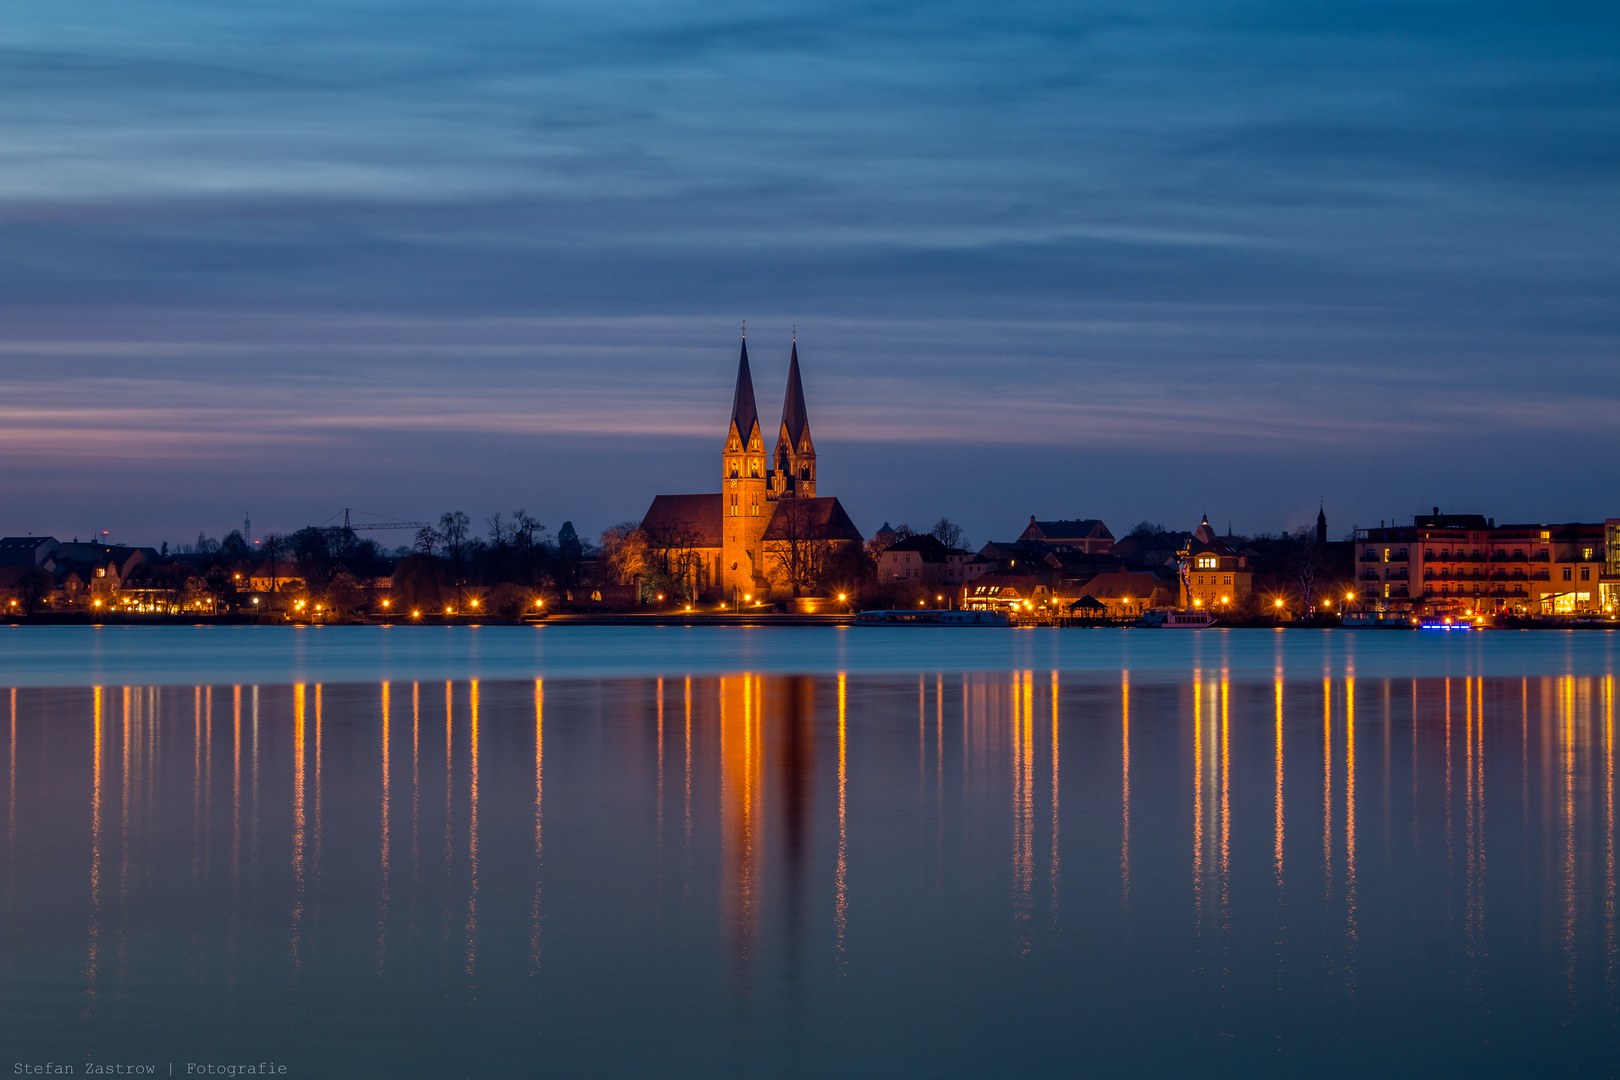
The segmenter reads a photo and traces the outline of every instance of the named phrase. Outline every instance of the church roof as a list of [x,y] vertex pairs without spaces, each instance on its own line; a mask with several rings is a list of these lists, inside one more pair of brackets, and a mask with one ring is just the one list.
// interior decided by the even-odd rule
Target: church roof
[[794,539],[792,533],[796,531],[789,515],[798,512],[806,513],[805,531],[808,535],[801,538],[828,541],[846,541],[863,542],[864,538],[847,514],[836,497],[780,499],[773,504],[773,513],[763,535],[765,541],[782,541]]
[[786,428],[788,436],[795,449],[799,447],[804,432],[808,425],[807,412],[802,385],[795,341],[793,346],[781,421]]
[[723,497],[721,493],[701,494],[660,495],[655,497],[640,525],[654,545],[691,542],[693,548],[721,548],[723,544]]
[[758,423],[758,416],[745,339],[742,344],[731,419],[736,425],[739,436],[746,447],[752,430]]

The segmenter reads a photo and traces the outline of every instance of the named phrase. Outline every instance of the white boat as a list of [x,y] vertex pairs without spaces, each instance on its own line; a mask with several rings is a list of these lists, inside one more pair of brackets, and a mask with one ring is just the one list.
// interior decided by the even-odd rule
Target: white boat
[[1140,627],[1159,628],[1198,629],[1210,627],[1215,623],[1215,619],[1208,610],[1194,609],[1182,611],[1152,611],[1145,613],[1136,625]]
[[895,609],[867,611],[859,613],[856,618],[857,625],[910,626],[947,626],[1008,627],[1012,625],[1010,618],[1005,612],[986,610]]

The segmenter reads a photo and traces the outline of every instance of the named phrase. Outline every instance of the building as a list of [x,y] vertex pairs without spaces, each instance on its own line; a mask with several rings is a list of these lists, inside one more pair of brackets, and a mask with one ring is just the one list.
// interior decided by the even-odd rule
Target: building
[[[1090,598],[1100,604],[1107,617],[1114,620],[1136,618],[1151,609],[1171,607],[1177,600],[1177,590],[1173,581],[1145,571],[1121,571],[1098,574],[1079,588],[1080,599]],[[1065,590],[1065,599],[1070,594]]]
[[1220,610],[1244,605],[1253,591],[1253,569],[1249,564],[1248,557],[1219,538],[1213,531],[1205,515],[1178,556],[1180,575],[1179,601],[1182,608],[1205,608]]
[[1091,554],[1106,554],[1112,547],[1115,541],[1113,536],[1102,521],[1097,519],[1077,519],[1046,521],[1039,521],[1031,514],[1029,525],[1018,537],[1018,541],[1033,541],[1041,543],[1052,549],[1066,549]]
[[863,543],[863,538],[837,499],[818,495],[816,451],[811,433],[795,342],[792,349],[782,412],[773,448],[768,454],[756,404],[745,339],[741,348],[731,414],[721,455],[721,493],[656,496],[640,524],[650,543],[698,593],[730,602],[755,602],[776,595],[797,595],[810,588],[842,548]]
[[1501,524],[1477,514],[1442,515],[1437,507],[1432,514],[1415,516],[1411,526],[1356,530],[1357,585],[1361,603],[1376,610],[1531,615],[1571,615],[1601,613],[1613,601],[1605,599],[1605,579],[1612,561],[1614,529],[1608,521],[1602,524]]
[[37,567],[42,565],[51,554],[59,550],[62,545],[53,537],[27,537],[0,537],[0,567]]
[[1028,613],[1047,607],[1052,595],[1048,583],[1038,574],[997,571],[982,575],[963,590],[963,607],[972,610],[997,610]]
[[877,561],[877,580],[881,583],[913,583],[927,585],[943,584],[950,580],[952,551],[932,535],[922,535],[895,542],[879,553]]

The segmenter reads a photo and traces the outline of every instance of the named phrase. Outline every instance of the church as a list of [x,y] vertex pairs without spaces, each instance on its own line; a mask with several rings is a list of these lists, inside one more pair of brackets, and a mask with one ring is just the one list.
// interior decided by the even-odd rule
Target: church
[[721,457],[721,493],[655,496],[640,526],[652,547],[671,555],[699,596],[736,603],[814,594],[829,563],[844,550],[862,545],[864,539],[836,498],[817,495],[817,464],[794,339],[781,418],[773,449],[768,455],[756,403],[745,337],[741,348],[730,420]]

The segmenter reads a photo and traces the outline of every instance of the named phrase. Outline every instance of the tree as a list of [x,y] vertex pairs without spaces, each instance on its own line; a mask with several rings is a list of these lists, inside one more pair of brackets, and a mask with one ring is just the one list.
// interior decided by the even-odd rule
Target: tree
[[326,603],[335,615],[343,616],[353,612],[363,602],[364,594],[358,581],[347,567],[340,567],[333,576],[327,585],[325,593]]
[[439,533],[429,526],[424,526],[415,533],[415,550],[423,554],[431,557],[437,547],[441,545],[443,539]]
[[647,575],[649,570],[649,547],[647,538],[634,521],[626,521],[610,527],[602,532],[600,546],[607,580],[614,584],[629,584]]
[[1164,524],[1142,520],[1132,527],[1127,536],[1134,538],[1141,539],[1150,538],[1162,534],[1166,531]]
[[291,546],[287,538],[279,533],[272,532],[262,538],[259,545],[261,553],[269,561],[271,574],[271,592],[275,592],[278,587],[278,561],[280,557],[289,553]]
[[941,517],[931,529],[930,534],[940,541],[947,549],[954,550],[963,549],[968,545],[962,528],[945,517]]
[[222,541],[219,554],[227,560],[243,560],[251,557],[253,551],[240,530],[232,530]]
[[770,576],[790,591],[793,596],[804,595],[805,590],[814,591],[820,583],[826,561],[834,544],[823,538],[815,504],[809,500],[787,499],[778,502],[770,529],[770,537],[764,544],[767,553],[775,559]]
[[697,530],[689,524],[680,523],[667,526],[646,535],[653,561],[673,592],[685,603],[695,600],[697,591],[702,584],[699,579],[702,566],[702,558],[698,550],[701,538]]
[[580,540],[571,521],[565,521],[559,530],[557,542],[557,575],[559,585],[569,589],[578,583],[585,552],[584,544]]
[[459,571],[466,553],[466,543],[470,526],[470,518],[463,511],[445,512],[439,520],[439,531],[452,566]]
[[20,577],[14,588],[17,598],[26,613],[34,613],[55,590],[55,581],[51,574],[36,567]]
[[401,613],[412,611],[434,611],[443,607],[442,587],[443,577],[441,563],[429,554],[417,553],[409,556],[399,562],[391,579],[391,588],[395,609]]

